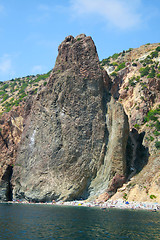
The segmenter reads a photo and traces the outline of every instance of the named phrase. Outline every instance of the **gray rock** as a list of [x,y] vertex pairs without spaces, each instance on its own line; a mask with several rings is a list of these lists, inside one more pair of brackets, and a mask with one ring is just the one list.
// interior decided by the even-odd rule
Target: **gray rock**
[[25,127],[19,149],[12,177],[13,195],[14,199],[25,199],[37,201],[50,201],[53,199],[65,199],[69,200],[83,197],[87,197],[88,193],[87,189],[103,161],[102,152],[105,139],[105,132],[106,124],[105,120],[106,110],[106,91],[104,85],[103,72],[100,68],[96,48],[91,38],[81,35],[74,39],[72,36],[68,36],[59,47],[59,52],[54,69],[51,74],[49,82],[45,89],[39,93],[32,107],[30,115],[26,120]]
[[100,195],[102,193],[114,187],[112,186],[111,186],[113,178],[117,175],[126,177],[125,175],[126,173],[126,147],[129,133],[129,129],[128,118],[124,111],[123,106],[118,102],[116,102],[112,97],[111,100],[108,104],[108,108],[106,116],[107,134],[106,132],[107,137],[106,146],[106,153],[104,159],[95,179],[92,182],[90,188],[90,196]]

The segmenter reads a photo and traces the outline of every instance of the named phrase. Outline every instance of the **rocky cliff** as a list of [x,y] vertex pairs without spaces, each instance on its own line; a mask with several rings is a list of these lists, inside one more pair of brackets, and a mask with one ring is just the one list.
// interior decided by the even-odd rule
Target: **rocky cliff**
[[130,49],[103,60],[100,64],[93,40],[82,33],[78,37],[69,36],[61,43],[58,49],[58,55],[55,66],[52,71],[44,75],[31,76],[6,83],[1,83],[0,94],[1,98],[0,141],[1,150],[0,155],[0,200],[22,199],[33,201],[70,200],[83,198],[98,199],[98,201],[105,201],[109,198],[121,198],[131,200],[138,200],[141,196],[143,201],[160,201],[157,195],[159,191],[159,150],[160,146],[159,133],[160,129],[159,120],[160,109],[159,80],[159,44],[148,44],[137,49]]
[[140,47],[140,48],[127,50],[103,60],[101,64],[107,71],[112,80],[112,87],[111,92],[115,99],[123,105],[125,111],[128,116],[130,129],[129,137],[127,147],[127,161],[130,166],[130,170],[128,167],[128,180],[126,184],[114,195],[113,199],[121,198],[130,200],[153,201],[160,202],[160,177],[160,129],[160,54],[160,43],[155,44],[147,44]]
[[[68,36],[59,47],[59,51],[55,66],[48,81],[46,88],[39,92],[32,106],[31,112],[26,120],[25,127],[20,144],[12,178],[13,196],[14,199],[26,199],[34,201],[49,201],[55,199],[65,199],[69,200],[83,198],[87,198],[92,193],[96,194],[97,191],[104,191],[100,187],[102,179],[104,180],[103,184],[107,190],[110,181],[116,173],[124,175],[126,162],[125,157],[125,150],[127,138],[126,124],[127,118],[121,107],[112,101],[110,105],[106,105],[110,98],[109,92],[110,84],[110,80],[106,73],[100,67],[97,52],[94,44],[91,38],[84,35],[80,35],[75,38]],[[105,172],[101,173],[101,177],[98,181],[98,185],[92,183],[97,177],[102,168]],[[114,146],[115,152],[108,149],[108,145],[112,145],[115,140]],[[108,122],[106,122],[106,115],[108,111]],[[119,131],[119,136],[114,132]],[[113,111],[114,106],[117,111]],[[108,159],[105,155],[109,155]]]

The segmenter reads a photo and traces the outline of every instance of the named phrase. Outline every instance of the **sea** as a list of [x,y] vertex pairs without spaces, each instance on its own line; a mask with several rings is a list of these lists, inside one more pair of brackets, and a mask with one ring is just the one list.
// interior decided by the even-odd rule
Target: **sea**
[[137,210],[107,209],[93,208],[78,206],[59,206],[43,204],[24,204],[0,203],[0,239],[5,240],[41,240],[39,239],[50,240],[64,239],[73,240],[99,240],[103,239],[118,240],[141,240],[145,239],[152,240],[156,240],[160,239],[160,212],[153,212],[142,210]]

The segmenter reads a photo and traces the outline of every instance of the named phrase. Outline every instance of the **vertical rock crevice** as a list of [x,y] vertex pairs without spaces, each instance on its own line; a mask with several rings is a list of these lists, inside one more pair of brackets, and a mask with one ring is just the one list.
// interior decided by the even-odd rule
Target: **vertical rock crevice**
[[117,188],[121,186],[125,181],[126,177],[125,172],[126,174],[126,148],[129,130],[128,118],[123,109],[122,105],[114,100],[112,97],[110,101],[107,105],[106,124],[107,133],[108,131],[106,142],[106,151],[104,159],[104,163],[101,166],[95,178],[92,182],[90,188],[90,197],[97,195],[97,196],[105,193],[106,200],[112,195],[116,192]]
[[13,171],[13,167],[9,165],[8,165],[2,178],[0,184],[0,200],[3,201],[12,201],[12,190],[11,179]]
[[145,135],[145,132],[140,133],[139,134],[137,130],[133,128],[130,132],[127,144],[126,154],[127,158],[127,167],[126,172],[127,176],[127,180],[129,180],[135,175],[141,171],[148,162],[149,154],[149,150],[147,147],[143,146],[143,139]]

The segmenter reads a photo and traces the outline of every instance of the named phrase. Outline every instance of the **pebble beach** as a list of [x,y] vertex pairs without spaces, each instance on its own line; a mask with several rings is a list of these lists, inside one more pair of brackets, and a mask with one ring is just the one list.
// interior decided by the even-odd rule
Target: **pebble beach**
[[147,202],[130,202],[119,199],[120,200],[112,201],[114,200],[109,200],[106,202],[99,202],[93,201],[89,202],[85,200],[81,201],[59,201],[45,202],[47,203],[41,202],[37,203],[25,201],[11,201],[7,203],[24,204],[41,204],[50,205],[65,206],[69,206],[88,207],[94,207],[104,209],[108,209],[112,208],[123,209],[141,210],[156,211],[160,211],[160,205],[159,203]]

